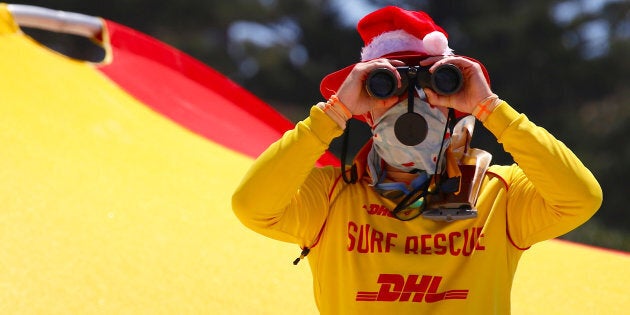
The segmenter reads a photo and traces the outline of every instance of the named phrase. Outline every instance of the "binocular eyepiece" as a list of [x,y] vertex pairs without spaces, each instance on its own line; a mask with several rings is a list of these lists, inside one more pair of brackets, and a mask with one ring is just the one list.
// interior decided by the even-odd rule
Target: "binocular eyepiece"
[[427,87],[439,94],[444,95],[451,95],[457,93],[461,88],[463,84],[463,77],[459,68],[452,64],[443,64],[436,68],[433,73],[429,72],[429,67],[417,66],[411,66],[395,67],[402,77],[401,86],[399,89],[397,79],[394,73],[390,70],[386,68],[379,68],[371,71],[365,83],[365,87],[369,95],[376,98],[383,99],[401,95],[406,92],[410,81],[414,79],[417,88],[423,88]]

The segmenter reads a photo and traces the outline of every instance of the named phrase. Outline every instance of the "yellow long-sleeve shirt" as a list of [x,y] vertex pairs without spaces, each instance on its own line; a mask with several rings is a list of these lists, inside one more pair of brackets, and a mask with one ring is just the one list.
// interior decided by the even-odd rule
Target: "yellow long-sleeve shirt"
[[233,196],[233,209],[240,220],[251,229],[269,237],[311,248],[308,259],[312,272],[316,302],[321,314],[508,314],[510,310],[510,292],[513,278],[521,253],[534,243],[564,234],[588,220],[599,208],[602,198],[601,188],[591,173],[568,148],[542,128],[537,126],[503,101],[484,122],[484,126],[492,132],[517,163],[510,166],[491,166],[484,179],[476,206],[478,218],[451,222],[437,222],[420,217],[410,221],[401,221],[388,214],[395,204],[377,193],[364,181],[348,185],[341,179],[339,167],[313,167],[331,141],[343,132],[317,105],[312,108],[309,116],[267,149],[254,163]]

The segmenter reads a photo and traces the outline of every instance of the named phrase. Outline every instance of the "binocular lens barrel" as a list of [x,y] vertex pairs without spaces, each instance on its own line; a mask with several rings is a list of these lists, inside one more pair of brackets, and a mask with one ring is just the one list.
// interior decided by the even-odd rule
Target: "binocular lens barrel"
[[376,98],[383,99],[388,98],[394,95],[399,95],[397,85],[397,80],[393,73],[389,69],[383,68],[379,68],[370,72],[370,73],[366,82],[366,89],[369,95]]
[[461,89],[463,82],[463,77],[459,68],[452,64],[445,64],[440,66],[432,73],[428,72],[428,67],[397,67],[402,79],[400,88],[398,88],[398,82],[396,77],[393,72],[386,68],[379,68],[371,71],[365,83],[366,90],[370,96],[381,99],[388,98],[397,95],[401,95],[407,90],[409,69],[414,68],[417,70],[417,78],[416,83],[418,88],[430,88],[437,93],[443,95],[451,95],[456,93]]
[[461,72],[459,68],[454,65],[450,64],[444,64],[435,70],[431,77],[431,86],[433,90],[439,94],[444,95],[451,95],[457,93],[461,88],[463,81],[463,77]]

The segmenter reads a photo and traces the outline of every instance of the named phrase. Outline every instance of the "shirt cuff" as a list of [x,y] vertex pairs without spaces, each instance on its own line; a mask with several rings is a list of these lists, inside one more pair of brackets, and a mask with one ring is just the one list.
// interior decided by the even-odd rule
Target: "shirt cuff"
[[493,111],[488,116],[483,123],[483,124],[498,140],[503,133],[521,114],[514,109],[505,101],[501,101]]
[[343,133],[343,129],[339,125],[338,123],[327,114],[317,105],[316,105],[311,108],[309,117],[303,121],[314,134],[323,142],[329,144],[334,138],[338,137]]

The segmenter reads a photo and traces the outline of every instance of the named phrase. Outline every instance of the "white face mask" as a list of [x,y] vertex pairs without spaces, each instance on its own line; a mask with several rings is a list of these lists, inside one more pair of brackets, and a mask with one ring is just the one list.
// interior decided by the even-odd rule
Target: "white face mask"
[[414,112],[421,115],[427,122],[428,129],[426,137],[422,142],[414,146],[408,146],[401,143],[395,135],[394,126],[397,119],[408,111],[407,99],[393,106],[385,114],[375,121],[372,129],[373,139],[373,146],[380,157],[388,164],[403,171],[424,170],[429,174],[435,173],[438,156],[450,143],[450,138],[443,141],[445,126],[447,122],[447,118],[437,107],[433,107],[418,98],[414,98]]

